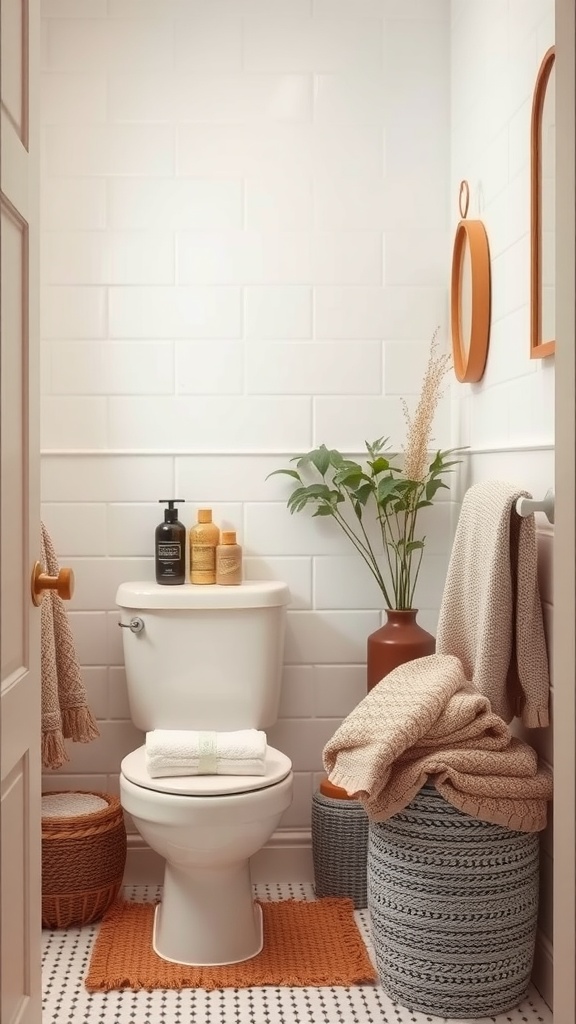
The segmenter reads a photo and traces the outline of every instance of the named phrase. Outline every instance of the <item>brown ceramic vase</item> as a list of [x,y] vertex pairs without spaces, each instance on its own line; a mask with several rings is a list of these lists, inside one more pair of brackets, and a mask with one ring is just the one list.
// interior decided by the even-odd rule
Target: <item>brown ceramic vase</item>
[[417,610],[386,610],[387,622],[367,638],[367,688],[368,692],[385,676],[399,666],[409,661],[435,653],[435,638],[416,622]]
[[[416,622],[417,610],[386,610],[387,622],[367,638],[367,688],[368,692],[386,675],[400,665],[412,660],[435,653],[435,638]],[[346,791],[324,779],[320,785],[320,791],[326,796],[338,799],[350,799]]]

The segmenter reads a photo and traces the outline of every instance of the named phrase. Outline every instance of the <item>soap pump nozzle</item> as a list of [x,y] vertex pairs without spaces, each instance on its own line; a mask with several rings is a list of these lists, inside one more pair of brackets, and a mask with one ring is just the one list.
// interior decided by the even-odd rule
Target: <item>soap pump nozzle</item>
[[181,503],[185,503],[185,499],[159,499],[159,503],[168,504],[168,508],[164,510],[164,521],[168,523],[176,523],[178,520],[178,511],[175,507],[176,504]]

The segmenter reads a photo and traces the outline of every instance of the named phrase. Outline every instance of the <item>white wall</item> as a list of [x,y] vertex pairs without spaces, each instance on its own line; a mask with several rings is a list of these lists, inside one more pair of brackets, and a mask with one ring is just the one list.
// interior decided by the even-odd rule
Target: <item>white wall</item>
[[[554,359],[530,360],[529,306],[530,158],[530,120],[533,90],[542,56],[554,42],[554,0],[511,0],[507,5],[495,0],[451,0],[452,69],[451,184],[453,227],[457,220],[457,199],[460,179],[468,179],[473,197],[469,217],[482,217],[490,243],[492,284],[492,323],[487,368],[479,385],[453,385],[454,443],[471,445],[471,453],[461,486],[490,478],[509,479],[539,497],[554,485]],[[542,836],[540,928],[534,978],[546,1000],[552,1002],[552,823]],[[549,651],[553,626],[552,569],[553,530],[543,517],[537,517],[540,583]],[[532,730],[526,736],[547,762],[552,763],[552,729]]]
[[[46,782],[50,787],[116,788],[120,758],[141,741],[129,722],[114,596],[120,580],[153,576],[153,530],[162,515],[156,499],[173,496],[188,500],[181,517],[190,526],[197,505],[212,505],[216,522],[239,531],[249,575],[285,578],[292,589],[281,718],[268,737],[295,762],[295,799],[282,824],[291,829],[306,828],[323,745],[365,691],[365,641],[381,620],[382,604],[367,572],[331,523],[288,515],[286,483],[265,476],[295,453],[322,442],[356,453],[367,440],[387,433],[398,446],[405,435],[399,397],[416,395],[434,326],[447,335],[449,124],[449,6],[447,0],[173,0],[44,0],[43,115],[43,512],[62,562],[74,566],[78,584],[70,615],[102,739],[71,749],[71,764]],[[423,625],[434,628],[451,537],[449,500],[435,506],[427,524],[428,548],[418,599]],[[450,444],[449,400],[444,401],[435,429],[436,445]]]

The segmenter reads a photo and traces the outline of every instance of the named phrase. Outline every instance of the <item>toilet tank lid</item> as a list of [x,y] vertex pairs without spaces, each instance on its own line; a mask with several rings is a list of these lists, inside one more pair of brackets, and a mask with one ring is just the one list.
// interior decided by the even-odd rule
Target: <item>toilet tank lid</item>
[[149,581],[123,582],[118,588],[116,595],[116,603],[120,608],[135,609],[212,609],[251,608],[288,605],[290,599],[290,592],[286,583],[278,581],[247,581],[235,586],[185,584],[181,585],[162,585]]

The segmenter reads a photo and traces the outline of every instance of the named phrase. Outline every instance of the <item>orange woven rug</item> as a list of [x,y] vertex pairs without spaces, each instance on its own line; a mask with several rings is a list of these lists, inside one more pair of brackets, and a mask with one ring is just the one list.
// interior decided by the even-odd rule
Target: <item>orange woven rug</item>
[[223,967],[187,967],[162,960],[152,950],[152,933],[155,904],[122,902],[114,905],[104,917],[94,948],[85,984],[88,991],[196,988],[210,990],[229,987],[238,988],[269,986],[347,986],[376,980],[376,974],[354,919],[352,901],[344,898],[326,898],[316,901],[299,901],[295,900],[262,902],[264,930],[264,948],[260,954],[248,961]]

